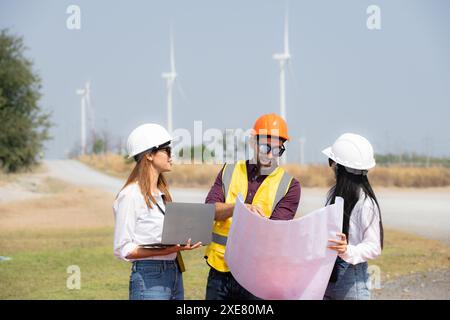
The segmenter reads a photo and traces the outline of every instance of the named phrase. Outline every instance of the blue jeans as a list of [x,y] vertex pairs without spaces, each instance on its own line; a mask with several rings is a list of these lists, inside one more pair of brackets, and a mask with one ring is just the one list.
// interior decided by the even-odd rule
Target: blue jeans
[[207,282],[206,295],[206,300],[262,300],[249,292],[238,283],[234,278],[230,272],[220,272],[211,267],[209,273]]
[[141,260],[139,261],[133,261],[132,270],[130,278],[129,291],[129,300],[184,300],[184,291],[182,275],[175,260]]
[[367,262],[354,265],[349,264],[342,259],[338,257],[335,263],[333,272],[335,272],[335,276],[333,280],[329,282],[324,296],[324,300],[370,300],[370,292],[367,285],[369,280],[368,267]]

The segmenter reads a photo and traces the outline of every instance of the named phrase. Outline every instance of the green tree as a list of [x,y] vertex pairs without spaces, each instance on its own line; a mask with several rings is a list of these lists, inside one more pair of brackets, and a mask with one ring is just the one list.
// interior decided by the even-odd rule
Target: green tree
[[23,168],[27,168],[37,163],[39,156],[43,150],[43,143],[50,138],[48,132],[51,125],[50,118],[50,113],[46,113],[41,110],[38,104],[41,94],[41,79],[32,69],[32,62],[24,56],[25,47],[22,38],[12,35],[6,30],[0,30],[0,123],[1,127],[0,134],[0,167],[7,172],[13,172]]
[[98,154],[105,153],[106,151],[106,145],[105,140],[104,140],[100,138],[96,138],[94,142],[92,147],[92,151],[94,154]]

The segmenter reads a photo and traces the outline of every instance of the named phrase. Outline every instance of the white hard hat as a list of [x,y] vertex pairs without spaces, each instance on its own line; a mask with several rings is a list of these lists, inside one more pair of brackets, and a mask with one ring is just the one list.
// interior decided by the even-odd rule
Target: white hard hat
[[373,148],[369,141],[365,138],[359,135],[351,133],[345,133],[338,138],[331,147],[326,148],[321,152],[337,163],[351,169],[362,170],[367,170],[373,168],[375,165],[374,153]]
[[152,148],[158,147],[172,140],[171,136],[165,128],[160,125],[152,123],[148,123],[139,126],[132,131],[129,136],[127,141],[127,145],[128,157],[130,158]]

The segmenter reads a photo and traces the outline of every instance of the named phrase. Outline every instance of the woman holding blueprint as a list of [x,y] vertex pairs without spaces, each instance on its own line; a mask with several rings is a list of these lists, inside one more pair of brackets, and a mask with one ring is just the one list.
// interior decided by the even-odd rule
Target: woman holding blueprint
[[162,231],[164,218],[165,203],[172,201],[168,188],[168,184],[161,173],[170,171],[172,164],[170,143],[172,138],[164,128],[156,124],[144,124],[133,130],[128,139],[127,146],[129,156],[134,158],[136,165],[116,199],[113,206],[115,217],[114,254],[119,258],[133,263],[129,289],[129,298],[134,299],[180,300],[184,299],[184,291],[182,275],[183,265],[180,253],[181,250],[191,250],[201,246],[200,242],[191,246],[190,239],[185,247],[179,245],[155,249],[143,248],[141,245],[161,242]]
[[333,204],[337,196],[344,198],[344,209],[343,232],[338,234],[340,240],[330,239],[331,244],[328,248],[338,251],[338,257],[323,299],[370,299],[370,293],[368,287],[369,278],[367,261],[375,258],[380,255],[383,247],[383,227],[378,202],[367,177],[368,170],[375,166],[373,148],[367,139],[355,134],[347,133],[340,136],[332,146],[322,151],[329,159],[329,165],[335,171],[336,183],[331,189],[328,194],[327,204]]

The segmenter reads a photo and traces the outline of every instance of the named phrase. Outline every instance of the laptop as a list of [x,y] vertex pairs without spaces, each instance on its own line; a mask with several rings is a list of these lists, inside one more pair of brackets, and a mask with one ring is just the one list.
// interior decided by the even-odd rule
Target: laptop
[[215,204],[188,203],[170,202],[165,205],[165,215],[163,225],[162,238],[161,243],[145,244],[140,246],[144,248],[159,248],[178,244],[185,245],[190,238],[192,245],[198,242],[202,242],[202,245],[208,245],[212,240],[212,230],[215,212]]

